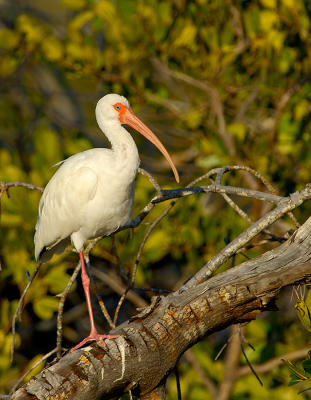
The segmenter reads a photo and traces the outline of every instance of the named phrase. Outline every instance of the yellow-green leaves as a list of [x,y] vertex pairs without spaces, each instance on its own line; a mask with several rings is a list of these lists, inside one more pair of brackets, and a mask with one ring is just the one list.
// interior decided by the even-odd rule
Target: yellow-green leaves
[[[283,196],[311,181],[310,128],[311,85],[310,78],[310,6],[307,0],[214,1],[210,0],[181,1],[173,0],[63,0],[59,2],[32,2],[32,8],[14,7],[14,12],[4,16],[0,32],[0,75],[2,94],[0,101],[0,180],[30,182],[44,187],[57,168],[54,164],[77,152],[107,144],[99,133],[94,114],[95,103],[104,93],[115,92],[125,95],[146,124],[155,127],[182,173],[184,185],[212,168],[237,163],[254,167],[275,185]],[[174,272],[173,282],[184,281],[223,248],[227,239],[236,237],[247,225],[217,194],[201,195],[182,199],[152,232],[143,250],[135,284],[151,287],[158,267]],[[17,357],[13,366],[8,365],[9,329],[16,303],[35,265],[33,239],[40,192],[13,188],[1,198],[0,238],[2,270],[0,274],[6,297],[0,299],[0,349],[0,368],[6,378],[0,382],[7,392],[7,379],[16,380],[19,370],[26,370],[36,354]],[[309,298],[297,301],[296,310],[306,329],[289,319],[282,323],[268,318],[252,322],[246,330],[247,338],[256,346],[256,352],[245,349],[253,362],[264,362],[308,345],[310,331]],[[65,253],[43,266],[25,298],[20,332],[23,337],[38,323],[55,315],[59,293],[63,291],[78,259],[77,255]],[[231,397],[265,399],[297,399],[297,390],[284,386],[289,371],[283,367],[264,376],[265,387],[259,389],[251,376],[242,377]],[[116,235],[117,252],[127,271],[132,270],[140,244],[148,227],[169,204],[164,204],[154,208],[141,226],[134,230],[133,238],[127,231]],[[212,346],[205,340],[196,355],[201,366],[218,385],[222,378],[224,362],[213,358],[226,339],[222,334]],[[169,188],[174,185],[165,162],[135,135],[144,167]],[[182,384],[184,398],[206,399],[208,395],[198,375],[182,363]],[[104,239],[90,256],[99,267],[117,268],[118,264],[112,250],[111,239]],[[154,195],[153,187],[146,177],[137,178],[134,211],[136,216]],[[239,206],[256,221],[264,208],[248,199],[238,199]],[[242,174],[224,175],[223,184],[247,186]],[[84,300],[79,290],[69,294],[68,308]],[[310,204],[306,203],[298,216],[301,222],[310,215]],[[54,347],[55,331],[50,331],[46,351]],[[264,250],[257,248],[246,252],[251,257]],[[287,221],[276,228],[283,236]],[[238,254],[235,262],[244,261],[244,255]],[[171,389],[170,398],[175,399],[175,389]],[[107,290],[100,286],[99,294]],[[230,261],[223,268],[232,267]]]
[[63,292],[71,276],[66,273],[66,266],[64,263],[58,264],[54,263],[44,275],[42,280],[42,284],[47,285],[48,290],[52,293],[56,295],[57,295]]
[[16,69],[18,65],[18,60],[13,58],[9,56],[3,56],[0,60],[0,76],[5,77],[6,77],[12,74]]
[[299,318],[303,326],[310,332],[311,332],[311,290],[309,290],[307,295],[305,299],[297,299],[295,306],[296,311]]
[[197,29],[195,25],[190,21],[188,21],[190,20],[186,21],[181,25],[183,25],[182,29],[178,32],[178,35],[173,43],[174,47],[188,47],[192,48],[195,44],[195,38],[197,33]]
[[34,300],[33,307],[35,312],[41,319],[46,320],[51,319],[55,311],[56,312],[58,308],[58,305],[59,301],[57,298],[46,296],[45,296],[41,298],[35,301]]
[[48,60],[53,62],[58,61],[63,57],[64,51],[61,41],[56,38],[52,36],[50,36],[41,42],[41,46],[43,54],[46,58]]
[[96,2],[94,9],[95,13],[100,17],[107,21],[111,24],[113,18],[116,18],[116,12],[114,3],[108,0],[101,0],[103,1]]
[[235,123],[228,125],[228,131],[230,131],[233,135],[234,136],[241,141],[243,141],[245,138],[246,133],[246,129],[244,124],[240,122],[241,123]]
[[33,47],[44,39],[43,34],[44,34],[44,30],[40,23],[35,19],[25,14],[23,14],[18,17],[17,22],[17,26],[18,32],[22,33],[26,41],[26,42],[30,47],[30,49],[33,49]]
[[294,385],[305,381],[309,382],[311,378],[311,360],[309,359],[303,361],[301,365],[302,365],[302,369],[299,365],[298,367],[293,363],[289,360],[283,360],[285,359],[281,360],[286,364],[289,369],[291,373],[291,380],[289,384],[290,385]]
[[260,2],[264,7],[268,8],[275,9],[277,5],[277,1],[275,0],[260,0]]
[[[10,352],[12,340],[12,335],[11,333],[5,334],[4,330],[0,330],[0,373],[2,373],[8,369],[11,363],[10,362]],[[15,344],[17,348],[19,347],[21,342],[20,339],[20,335],[17,334],[15,338]],[[1,383],[1,378],[0,381]]]
[[19,41],[19,37],[17,33],[14,31],[10,29],[0,29],[0,48],[5,50],[9,50],[13,49],[17,46]]

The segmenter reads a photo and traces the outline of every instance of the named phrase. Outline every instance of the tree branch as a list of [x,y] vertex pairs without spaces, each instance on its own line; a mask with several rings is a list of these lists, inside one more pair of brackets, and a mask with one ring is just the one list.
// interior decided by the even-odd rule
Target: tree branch
[[266,214],[243,232],[224,248],[202,268],[199,271],[191,280],[186,283],[182,289],[183,290],[199,283],[208,277],[212,275],[213,272],[237,252],[242,247],[259,233],[275,222],[286,213],[296,208],[306,200],[311,198],[311,185],[309,184],[300,192],[296,192],[287,197],[282,199],[277,207]]
[[232,324],[254,319],[258,313],[273,308],[273,300],[281,288],[288,285],[311,281],[311,218],[309,218],[293,236],[277,248],[267,252],[261,256],[240,265],[186,290],[155,298],[153,305],[111,332],[122,336],[113,340],[107,340],[105,349],[100,343],[93,343],[89,346],[68,354],[33,378],[13,395],[14,400],[40,399],[65,397],[69,399],[109,399],[131,389],[132,393],[142,395],[152,392],[174,367],[181,354],[205,336]]

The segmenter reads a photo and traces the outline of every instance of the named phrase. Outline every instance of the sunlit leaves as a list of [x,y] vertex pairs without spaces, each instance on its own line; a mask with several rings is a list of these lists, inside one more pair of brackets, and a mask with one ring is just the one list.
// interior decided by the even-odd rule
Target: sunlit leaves
[[18,60],[13,58],[9,56],[5,56],[1,58],[0,63],[0,76],[5,77],[10,75],[15,72],[16,69],[18,65]]
[[41,45],[43,53],[47,60],[54,62],[59,61],[63,57],[64,51],[62,43],[56,38],[51,36],[47,38],[43,41],[42,41]]
[[291,380],[289,384],[290,386],[299,383],[306,381],[308,381],[307,382],[311,380],[311,360],[307,359],[302,362],[301,367],[294,364],[291,361],[287,360],[282,360],[287,366],[289,369],[291,373]]
[[35,45],[42,41],[43,37],[44,30],[40,23],[35,19],[25,14],[24,15],[20,15],[17,19],[17,28],[18,32],[22,33],[30,49],[33,49]]
[[[10,356],[9,358],[12,339],[12,335],[11,333],[7,334],[6,335],[4,331],[0,330],[0,373],[2,373],[8,369],[11,363],[10,362]],[[20,340],[20,336],[18,334],[15,339],[16,346],[19,347],[21,342]]]
[[311,291],[309,290],[307,295],[305,299],[301,298],[296,301],[295,307],[297,314],[302,324],[305,328],[307,330],[311,333]]
[[28,382],[32,377],[36,375],[42,370],[44,366],[46,361],[42,361],[42,363],[41,363],[34,368],[33,367],[41,360],[43,355],[39,354],[38,354],[32,359],[31,359],[27,366],[27,370],[33,369],[32,370],[27,376],[25,379],[26,382]]
[[58,265],[54,265],[47,271],[46,271],[42,280],[42,284],[47,285],[48,291],[56,295],[62,293],[66,286],[68,282],[70,277],[66,272],[66,264],[62,263]]
[[181,47],[188,47],[192,48],[195,44],[195,40],[197,32],[197,28],[196,27],[192,22],[188,21],[184,21],[182,24],[183,26],[181,30],[178,34],[173,44],[176,48]]
[[33,305],[35,313],[42,319],[45,320],[51,319],[54,313],[58,308],[58,304],[59,302],[57,298],[55,298],[48,296],[46,296],[36,300]]
[[[4,90],[0,102],[0,179],[32,182],[43,188],[56,170],[54,164],[77,152],[102,144],[94,119],[94,104],[102,94],[111,91],[125,94],[145,122],[161,122],[160,133],[172,152],[184,177],[183,184],[211,168],[238,162],[254,167],[272,181],[284,195],[311,180],[310,123],[311,88],[308,82],[301,83],[310,73],[310,7],[307,1],[298,0],[218,1],[206,0],[186,1],[164,0],[62,0],[58,6],[61,18],[52,19],[50,6],[40,11],[16,8],[0,30],[0,76]],[[182,280],[197,270],[225,245],[225,240],[232,239],[248,225],[229,208],[219,195],[190,196],[178,202],[151,234],[143,250],[135,284],[150,286],[154,266],[173,266]],[[11,189],[9,199],[4,192],[1,202],[1,262],[4,266],[1,277],[12,286],[14,300],[5,299],[0,303],[1,327],[0,345],[6,350],[0,355],[0,366],[7,376],[15,380],[17,373],[8,363],[8,331],[18,297],[35,265],[33,254],[33,236],[40,193],[23,189]],[[72,265],[66,254],[45,265],[26,296],[23,322],[26,329],[34,321],[51,318],[57,310],[57,295],[64,290],[69,278],[68,272]],[[271,322],[260,320],[251,323],[247,329],[248,339],[254,344],[256,351],[246,348],[249,358],[256,363],[304,346],[308,331],[295,324],[277,329],[282,338],[276,343]],[[244,377],[237,385],[233,397],[296,399],[296,391],[284,385],[289,372],[283,365],[283,371],[271,372],[265,378],[265,388],[259,388],[253,377]],[[131,238],[128,231],[117,234],[116,243],[120,258],[128,271],[133,268],[139,245],[150,225],[169,204],[164,204],[155,208]],[[183,397],[207,399],[206,389],[192,367],[182,366]],[[202,368],[218,383],[223,373],[223,361],[213,361],[213,349],[204,342],[196,354]],[[155,193],[146,177],[139,176],[136,186],[135,216]],[[98,244],[93,255],[101,258],[106,267],[116,268],[117,263],[110,263],[111,240],[107,239]],[[171,185],[157,161],[147,163],[147,167],[161,181]],[[253,217],[259,217],[261,205],[254,206],[250,201],[240,201],[241,207]],[[232,158],[220,134],[222,128],[233,140],[236,156]],[[232,175],[225,181],[232,185],[246,184],[240,174]],[[217,90],[221,103],[221,110],[211,93],[210,88]],[[308,316],[303,302],[296,307],[303,316]],[[304,363],[303,374],[310,373],[310,364]],[[307,210],[300,215],[301,221],[311,213]],[[31,361],[19,361],[24,369]],[[141,151],[150,155],[137,139]],[[192,81],[203,83],[203,90]],[[234,261],[245,260],[241,254]],[[304,317],[305,324],[309,327],[308,317]],[[183,104],[179,109],[171,104]],[[232,267],[230,261],[223,268]],[[159,101],[152,101],[152,94]]]
[[10,29],[0,29],[0,48],[6,50],[10,50],[14,48],[18,45],[19,39],[19,37],[17,33]]
[[245,138],[246,133],[246,129],[243,123],[235,123],[228,125],[228,130],[236,137],[241,141],[243,141]]

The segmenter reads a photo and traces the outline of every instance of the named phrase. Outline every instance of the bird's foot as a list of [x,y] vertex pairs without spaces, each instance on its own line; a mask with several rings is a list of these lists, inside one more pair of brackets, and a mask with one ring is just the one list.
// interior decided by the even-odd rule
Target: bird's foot
[[71,349],[70,352],[77,350],[85,344],[91,341],[100,341],[104,347],[106,347],[105,340],[106,339],[113,339],[118,337],[121,335],[110,335],[98,334],[97,332],[93,332],[87,337]]

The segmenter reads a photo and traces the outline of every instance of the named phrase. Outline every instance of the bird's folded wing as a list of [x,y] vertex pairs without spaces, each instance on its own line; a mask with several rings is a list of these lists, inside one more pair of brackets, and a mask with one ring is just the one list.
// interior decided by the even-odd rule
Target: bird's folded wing
[[44,192],[40,202],[38,219],[36,227],[35,239],[35,253],[37,259],[44,247],[51,249],[61,241],[68,238],[74,232],[79,230],[83,216],[83,211],[94,197],[96,193],[98,184],[98,178],[96,173],[89,167],[81,167],[72,171],[68,167],[64,169],[65,163],[51,179]]

